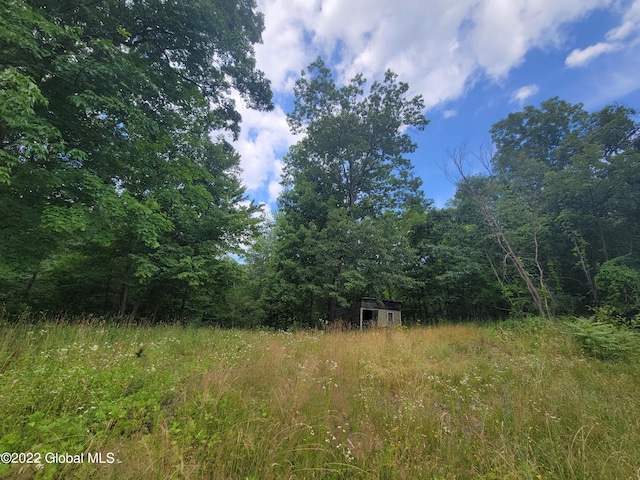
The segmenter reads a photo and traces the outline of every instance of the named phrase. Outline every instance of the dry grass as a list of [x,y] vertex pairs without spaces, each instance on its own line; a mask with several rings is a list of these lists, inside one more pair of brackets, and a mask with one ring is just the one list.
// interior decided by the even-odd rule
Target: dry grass
[[[510,325],[451,325],[432,328],[338,332],[257,332],[169,327],[127,328],[57,325],[2,327],[5,341],[0,346],[0,410],[6,414],[0,421],[0,451],[116,452],[116,464],[0,466],[0,475],[17,478],[141,478],[292,479],[303,478],[422,479],[529,478],[610,479],[640,478],[640,383],[636,374],[638,365],[626,362],[604,362],[583,357],[573,340],[556,324],[532,322]],[[145,346],[142,359],[133,355],[139,345]]]

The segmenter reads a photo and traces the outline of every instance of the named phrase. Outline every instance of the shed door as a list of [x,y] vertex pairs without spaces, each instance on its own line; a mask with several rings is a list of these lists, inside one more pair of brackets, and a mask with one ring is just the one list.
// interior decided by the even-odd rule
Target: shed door
[[377,322],[378,312],[377,310],[363,309],[361,311],[361,325],[364,326],[368,327],[372,325],[373,323]]

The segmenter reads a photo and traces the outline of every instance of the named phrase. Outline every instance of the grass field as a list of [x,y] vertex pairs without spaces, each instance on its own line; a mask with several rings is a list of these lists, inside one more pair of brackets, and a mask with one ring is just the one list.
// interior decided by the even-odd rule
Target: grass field
[[75,326],[59,323],[17,324],[0,323],[0,452],[25,453],[14,458],[18,463],[0,464],[1,478],[240,479],[640,479],[640,382],[638,361],[603,361],[586,357],[560,324],[537,321],[357,332],[293,332],[238,331],[174,326],[113,326],[89,321]]

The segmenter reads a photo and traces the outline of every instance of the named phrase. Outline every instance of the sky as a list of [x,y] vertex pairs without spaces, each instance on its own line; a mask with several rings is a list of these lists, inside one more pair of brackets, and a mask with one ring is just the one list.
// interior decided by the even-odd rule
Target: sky
[[456,193],[448,152],[465,144],[471,154],[490,144],[490,129],[493,124],[527,105],[539,106],[541,102],[555,96],[574,104],[581,102],[588,111],[594,111],[612,103],[620,103],[640,110],[640,0],[258,0],[258,8],[264,15],[263,43],[255,47],[257,65],[271,81],[275,107],[271,112],[258,112],[247,109],[240,98],[235,99],[242,117],[241,134],[235,146],[241,157],[242,179],[250,199],[263,204],[267,212],[274,210],[281,186],[282,159],[290,146],[301,139],[290,133],[285,117],[293,106],[293,87],[302,70],[320,55],[333,69],[339,85],[361,72],[370,81],[381,79],[386,69],[394,70],[399,80],[409,84],[411,95],[422,95],[429,124],[424,131],[411,134],[419,149],[410,156],[417,176],[422,179],[425,195],[440,209]]

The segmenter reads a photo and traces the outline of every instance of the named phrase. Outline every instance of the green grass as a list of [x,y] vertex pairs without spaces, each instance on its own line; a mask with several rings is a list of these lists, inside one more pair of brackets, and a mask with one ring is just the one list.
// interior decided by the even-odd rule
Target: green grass
[[[39,452],[42,464],[0,464],[0,478],[68,478],[339,479],[636,479],[640,474],[640,382],[637,361],[602,360],[586,357],[561,324],[539,322],[326,333],[311,331],[294,332],[233,331],[175,326],[135,327],[86,322],[79,325],[48,323],[11,325],[0,323],[0,452]],[[85,454],[82,464],[46,463],[46,452]],[[112,453],[115,463],[88,463],[87,454]]]

